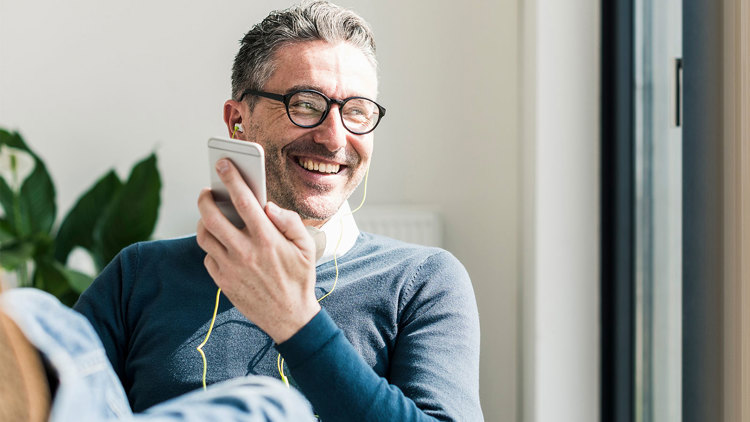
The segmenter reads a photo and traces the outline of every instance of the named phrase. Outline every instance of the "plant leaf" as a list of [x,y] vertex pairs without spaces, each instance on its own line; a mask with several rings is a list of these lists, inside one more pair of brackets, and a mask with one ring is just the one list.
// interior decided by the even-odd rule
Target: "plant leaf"
[[74,270],[63,265],[58,262],[54,263],[56,269],[61,272],[61,273],[67,281],[67,284],[79,295],[87,288],[90,286],[94,279],[90,276],[81,272]]
[[160,194],[161,182],[157,166],[156,157],[154,153],[135,165],[125,185],[116,193],[96,227],[94,234],[95,247],[92,254],[99,269],[103,268],[120,250],[129,245],[136,242],[149,239],[156,224],[160,202]]
[[[6,181],[0,176],[0,206],[2,206],[6,218],[9,222],[11,226],[15,228],[14,232],[19,232],[18,228],[20,222],[16,221],[16,216],[13,207],[14,197],[14,193]],[[4,129],[0,128],[0,145],[6,145],[26,150],[28,149],[20,136],[16,133],[11,133]],[[24,232],[28,233],[28,229]]]
[[94,247],[94,228],[99,220],[103,217],[107,206],[122,186],[121,182],[115,172],[111,170],[103,176],[86,192],[81,196],[60,225],[55,241],[55,259],[64,264],[73,247],[80,246],[91,251]]
[[55,189],[50,176],[42,159],[29,148],[18,132],[9,132],[0,128],[0,145],[4,144],[19,149],[29,152],[35,160],[35,168],[31,175],[26,179],[21,187],[19,201],[21,220],[17,221],[12,208],[13,194],[5,180],[0,181],[0,201],[8,219],[15,228],[17,233],[21,236],[40,232],[49,233],[54,223],[56,214]]
[[18,241],[6,244],[0,249],[0,266],[9,270],[14,270],[31,259],[34,255],[35,251],[34,245],[28,242]]
[[36,261],[36,269],[34,273],[34,285],[39,288],[48,292],[55,296],[68,306],[72,306],[80,295],[71,286],[63,271],[59,268],[61,264],[44,260]]
[[21,212],[24,217],[28,219],[30,228],[32,233],[49,233],[54,223],[56,214],[55,189],[50,176],[40,158],[36,158],[36,167],[31,174],[22,185],[20,193],[20,202]]
[[77,271],[68,269],[64,273],[67,279],[68,283],[75,292],[79,295],[84,291],[93,283],[94,279],[88,275]]
[[[13,192],[3,178],[0,176],[0,204],[3,208],[3,212],[5,212],[6,218],[9,218],[12,225],[13,225],[13,215],[9,215],[13,213]],[[13,138],[10,132],[4,129],[0,128],[0,145],[10,145],[9,143]]]
[[15,226],[14,221],[13,210],[13,206],[14,194],[10,187],[4,179],[0,176],[0,205],[2,208],[6,217],[13,226]]
[[18,132],[10,132],[4,129],[0,128],[0,145],[4,144],[11,147],[22,149],[29,152],[34,156],[33,151],[30,150]]
[[12,226],[9,221],[5,218],[0,218],[0,245],[15,239],[15,234]]

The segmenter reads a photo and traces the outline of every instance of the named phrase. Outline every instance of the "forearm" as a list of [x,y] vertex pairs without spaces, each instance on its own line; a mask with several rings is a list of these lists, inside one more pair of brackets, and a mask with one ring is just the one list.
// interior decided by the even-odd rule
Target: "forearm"
[[398,388],[376,374],[356,351],[325,311],[321,311],[313,320],[288,341],[276,346],[289,366],[292,376],[323,421],[328,422],[357,420],[362,421],[380,421],[387,420],[410,421],[433,421],[438,420],[428,415]]
[[220,422],[261,421],[284,422],[312,422],[314,418],[309,405],[299,393],[286,389],[283,384],[272,378],[259,376],[251,376],[233,379],[209,386],[207,390],[199,390],[180,396],[151,408],[142,414],[134,415],[134,421],[153,422]]

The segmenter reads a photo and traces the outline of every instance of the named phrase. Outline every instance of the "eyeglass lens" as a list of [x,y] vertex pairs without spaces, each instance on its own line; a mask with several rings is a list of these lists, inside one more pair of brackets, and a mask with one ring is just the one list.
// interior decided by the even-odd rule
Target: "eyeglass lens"
[[[288,105],[289,116],[294,123],[303,126],[313,126],[319,123],[327,109],[327,99],[319,93],[306,91],[295,93],[289,100]],[[362,98],[352,98],[345,102],[340,111],[343,121],[344,126],[348,129],[354,132],[366,132],[373,128],[378,122],[379,116],[379,110],[377,106],[373,101]]]

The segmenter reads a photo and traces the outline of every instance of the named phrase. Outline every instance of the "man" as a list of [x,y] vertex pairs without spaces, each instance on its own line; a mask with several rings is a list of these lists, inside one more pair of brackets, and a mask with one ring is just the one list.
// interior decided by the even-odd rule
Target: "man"
[[[233,69],[232,98],[224,104],[224,119],[231,136],[263,145],[266,155],[268,205],[262,209],[231,163],[223,159],[215,166],[246,226],[239,230],[220,213],[208,189],[201,191],[198,204],[201,215],[196,237],[139,244],[125,249],[105,270],[75,306],[96,326],[135,411],[200,386],[204,365],[196,349],[211,333],[204,347],[208,383],[248,374],[260,374],[286,378],[305,395],[322,421],[483,420],[478,397],[479,326],[475,300],[469,277],[458,261],[444,250],[415,246],[358,231],[346,200],[368,172],[373,149],[373,132],[386,110],[376,102],[377,80],[374,43],[370,29],[358,15],[326,2],[310,2],[272,14],[245,35]],[[327,241],[320,259],[306,226],[322,230]],[[223,290],[214,327],[211,323],[217,284]]]
[[136,415],[132,413],[122,387],[112,369],[96,333],[86,319],[64,306],[53,295],[34,289],[11,289],[0,296],[0,417],[0,421],[26,422],[47,421],[103,421],[201,422],[258,421],[293,422],[314,420],[308,404],[300,395],[286,388],[279,381],[266,377],[243,377],[215,384],[205,391],[197,391],[167,401]]

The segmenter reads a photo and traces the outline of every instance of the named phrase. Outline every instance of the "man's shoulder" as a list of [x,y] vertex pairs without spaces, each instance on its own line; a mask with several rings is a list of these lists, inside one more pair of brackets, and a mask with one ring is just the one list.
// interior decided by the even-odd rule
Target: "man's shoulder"
[[360,232],[356,245],[369,252],[373,252],[386,253],[395,252],[408,255],[415,255],[424,254],[428,255],[443,251],[442,249],[435,247],[421,245],[407,242],[386,236],[367,232]]
[[[462,312],[469,312],[476,307],[471,279],[465,268],[455,256],[442,248],[418,245],[370,233],[362,233],[357,241],[358,256],[354,257],[355,262],[359,262],[362,269],[376,274],[377,280],[383,283],[397,283],[401,292],[399,296],[399,314],[410,315],[414,316],[439,303],[443,304],[443,309],[462,309]],[[394,288],[382,289],[392,293]]]
[[205,254],[200,248],[197,243],[195,234],[186,236],[166,239],[144,241],[133,244],[124,249],[123,252],[129,254],[136,254],[140,256],[149,256],[176,255],[178,256],[186,254],[192,255],[195,254]]
[[464,268],[458,260],[453,254],[441,248],[432,246],[427,246],[411,243],[385,236],[366,232],[361,232],[355,245],[356,249],[356,254],[362,256],[370,256],[382,260],[402,262],[410,262],[419,265],[432,265],[457,267]]
[[183,237],[144,241],[133,244],[123,249],[118,256],[110,264],[128,268],[132,271],[141,273],[143,269],[150,270],[167,266],[173,267],[186,266],[192,268],[193,264],[197,262],[202,264],[205,252],[198,246],[195,235]]
[[[137,291],[148,295],[165,284],[171,285],[177,281],[184,284],[194,281],[201,283],[206,275],[203,260],[205,254],[196,243],[195,235],[177,238],[145,241],[132,244],[121,251],[104,269],[96,278],[94,282],[87,291],[91,295],[100,296],[106,292],[119,291],[124,295],[130,295]],[[114,291],[112,285],[118,286]]]

